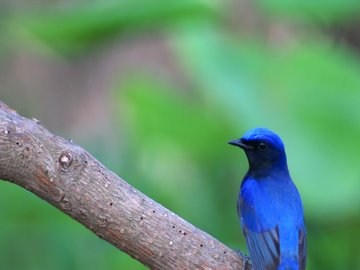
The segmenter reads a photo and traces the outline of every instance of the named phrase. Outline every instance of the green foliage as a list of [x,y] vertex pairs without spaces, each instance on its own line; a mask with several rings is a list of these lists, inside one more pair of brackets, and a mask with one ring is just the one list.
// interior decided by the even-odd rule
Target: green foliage
[[315,1],[309,0],[298,1],[288,0],[258,0],[257,3],[265,12],[272,16],[276,16],[302,22],[307,21],[313,21],[323,23],[348,20],[350,18],[357,15],[360,10],[360,4],[358,1],[350,0],[330,0],[332,1],[320,0]]
[[[203,1],[176,0],[162,2],[150,0],[130,1],[132,0],[125,0],[121,1],[103,1],[91,3],[82,3],[70,8],[56,9],[50,9],[46,13],[42,10],[40,14],[22,15],[15,17],[10,26],[15,30],[24,28],[27,32],[36,37],[58,51],[64,53],[81,53],[114,37],[130,35],[137,31],[143,32],[158,27],[166,29],[169,24],[174,23],[180,20],[187,20],[196,17],[205,18],[209,18],[215,15],[214,5]],[[18,31],[20,37],[28,38],[28,35],[23,36],[23,31]]]
[[[304,28],[282,42],[270,42],[258,28],[246,33],[231,30],[225,18],[232,12],[226,8],[219,8],[224,1],[142,1],[99,2],[60,9],[18,14],[4,21],[9,33],[28,44],[29,33],[59,54],[78,55],[97,49],[99,44],[109,42],[115,37],[128,38],[158,31],[171,47],[174,61],[186,83],[186,87],[175,85],[162,78],[154,78],[152,73],[134,72],[119,83],[113,81],[112,100],[114,107],[114,126],[119,126],[120,132],[113,135],[120,140],[106,156],[102,148],[107,142],[97,143],[84,133],[83,144],[88,144],[95,156],[140,190],[232,247],[245,249],[236,213],[236,198],[241,179],[247,166],[243,153],[227,146],[226,141],[240,136],[245,130],[257,126],[265,126],[277,131],[285,141],[292,175],[302,195],[308,228],[309,258],[309,269],[356,269],[360,267],[360,260],[356,252],[360,237],[360,185],[357,158],[360,148],[357,140],[360,135],[358,102],[360,98],[360,58],[346,46],[334,46],[333,41],[319,30]],[[97,238],[76,223],[27,192],[0,181],[0,212],[4,218],[0,220],[0,265],[8,269],[145,269],[141,265]],[[277,23],[285,18],[298,26],[318,22],[342,22],[350,20],[350,16],[360,9],[357,1],[317,1],[257,0],[256,7],[267,16],[268,23]],[[35,246],[29,250],[29,242]]]

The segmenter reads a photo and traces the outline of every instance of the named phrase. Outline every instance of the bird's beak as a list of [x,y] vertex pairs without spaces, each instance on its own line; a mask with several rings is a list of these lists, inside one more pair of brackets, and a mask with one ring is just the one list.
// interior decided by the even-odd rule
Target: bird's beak
[[253,147],[244,143],[241,139],[234,139],[236,140],[232,140],[228,142],[228,143],[232,145],[237,146],[245,150],[249,149],[253,149]]

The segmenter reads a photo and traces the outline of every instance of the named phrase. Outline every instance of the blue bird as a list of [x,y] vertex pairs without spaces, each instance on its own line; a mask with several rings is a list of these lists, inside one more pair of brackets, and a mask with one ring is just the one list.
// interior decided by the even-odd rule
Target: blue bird
[[283,142],[277,134],[265,128],[257,128],[247,131],[242,138],[230,141],[230,144],[241,148],[245,151],[249,164],[249,169],[242,181],[237,203],[237,208],[242,228],[253,265],[254,270],[304,270],[306,266],[306,228],[304,223],[302,202],[298,191],[291,178],[288,170],[286,156]]

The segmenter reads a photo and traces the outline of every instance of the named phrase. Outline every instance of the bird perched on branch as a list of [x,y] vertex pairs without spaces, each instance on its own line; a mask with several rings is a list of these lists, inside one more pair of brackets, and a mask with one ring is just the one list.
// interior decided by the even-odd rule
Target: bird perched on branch
[[228,142],[232,145],[240,147],[245,151],[249,164],[249,169],[242,181],[237,204],[237,208],[242,228],[253,265],[254,270],[304,270],[306,266],[306,228],[304,223],[302,202],[298,191],[291,178],[288,170],[286,156],[283,142],[277,134],[265,128],[255,128],[245,133],[243,137]]

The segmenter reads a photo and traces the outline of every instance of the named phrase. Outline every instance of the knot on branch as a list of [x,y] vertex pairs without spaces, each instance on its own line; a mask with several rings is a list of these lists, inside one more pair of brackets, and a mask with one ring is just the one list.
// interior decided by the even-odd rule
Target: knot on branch
[[87,163],[84,157],[80,155],[78,155],[74,152],[72,151],[66,150],[62,152],[58,158],[58,167],[59,171],[63,174],[73,174],[73,176],[77,176],[81,171],[86,163]]
[[67,169],[71,166],[73,159],[71,153],[67,152],[63,152],[60,156],[59,158],[59,162],[61,166],[63,169]]

